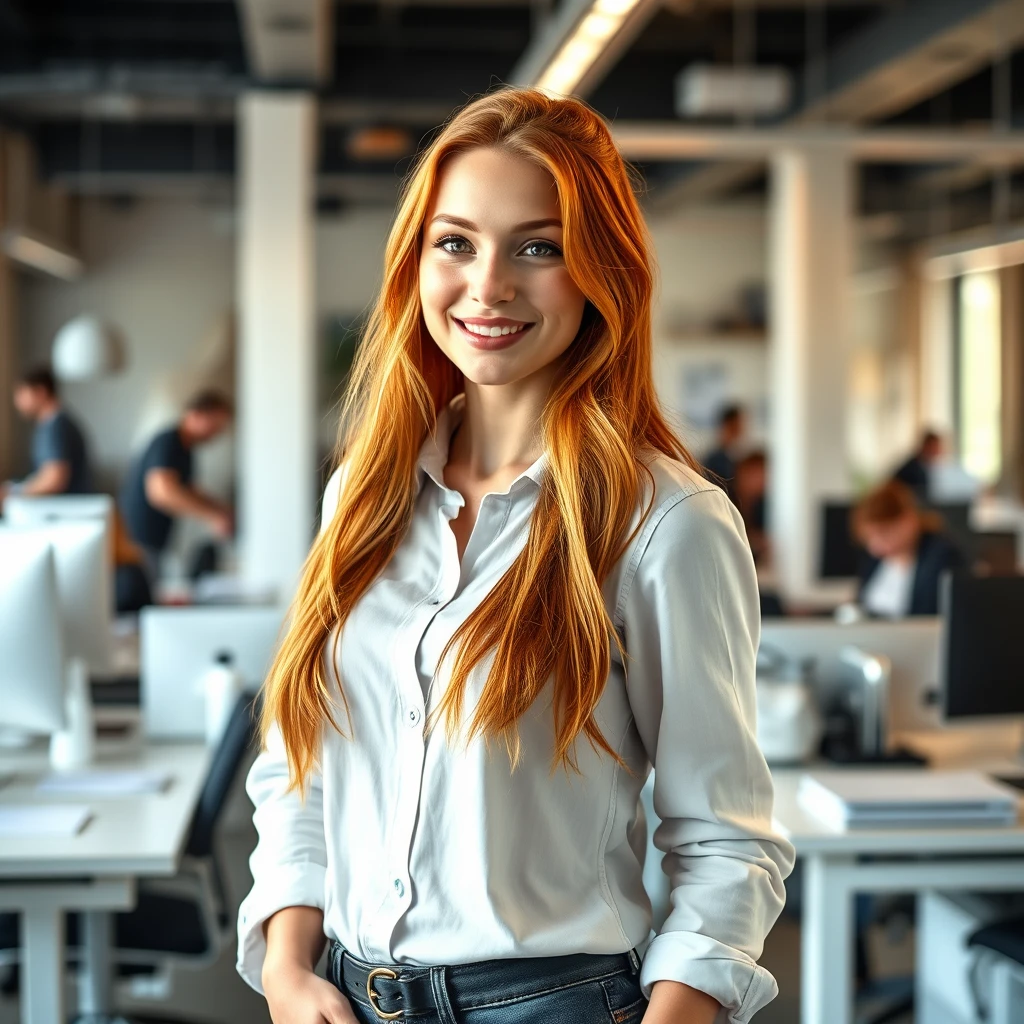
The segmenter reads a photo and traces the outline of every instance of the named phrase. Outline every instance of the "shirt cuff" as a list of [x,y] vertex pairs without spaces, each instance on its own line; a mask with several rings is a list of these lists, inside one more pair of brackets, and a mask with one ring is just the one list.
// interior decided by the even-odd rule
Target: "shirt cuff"
[[772,975],[750,958],[714,939],[694,932],[663,932],[652,940],[645,953],[641,973],[641,984],[645,995],[649,1000],[655,981],[666,980],[681,982],[716,999],[726,1011],[716,1019],[731,1024],[747,1024],[755,1013],[778,995],[778,987]]
[[324,909],[325,866],[310,862],[279,865],[263,884],[256,883],[239,908],[238,923],[237,971],[252,988],[263,995],[262,970],[266,954],[266,943],[263,928],[264,922],[276,912],[288,906],[308,906]]

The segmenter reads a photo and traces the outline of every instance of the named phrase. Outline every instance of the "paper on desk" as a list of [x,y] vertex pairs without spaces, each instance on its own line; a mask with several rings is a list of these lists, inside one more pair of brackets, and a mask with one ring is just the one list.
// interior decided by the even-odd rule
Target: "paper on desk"
[[53,773],[46,776],[38,783],[37,790],[45,793],[103,796],[126,796],[147,794],[162,791],[170,784],[171,776],[170,772],[153,769],[136,769],[132,770],[85,770]]
[[0,840],[8,839],[46,837],[61,838],[74,836],[80,832],[91,816],[90,808],[82,805],[45,805],[0,805]]

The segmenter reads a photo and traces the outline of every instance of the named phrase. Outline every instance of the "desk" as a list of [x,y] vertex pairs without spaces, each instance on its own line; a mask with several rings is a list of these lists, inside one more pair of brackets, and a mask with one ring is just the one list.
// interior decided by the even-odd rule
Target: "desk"
[[[944,828],[835,831],[801,808],[796,798],[799,780],[805,769],[774,769],[776,826],[793,844],[804,863],[801,971],[801,1024],[853,1024],[854,894],[861,892],[907,892],[917,894],[925,890],[1024,890],[1024,823],[1000,828]],[[1007,776],[1024,774],[1022,763],[1002,761],[969,766]]]
[[39,777],[49,769],[46,748],[0,754],[0,776],[16,776],[0,788],[0,803],[81,803],[89,805],[94,815],[80,834],[70,838],[29,838],[5,841],[0,848],[0,909],[22,913],[22,1024],[50,1024],[64,1020],[64,912],[83,911],[83,975],[91,980],[82,1012],[101,1012],[110,1006],[110,912],[134,907],[136,878],[173,875],[177,870],[195,807],[208,769],[209,750],[201,744],[141,744],[120,749],[100,748],[96,762],[97,767],[160,769],[172,774],[172,783],[164,793],[125,797],[91,797],[43,796],[34,790]]

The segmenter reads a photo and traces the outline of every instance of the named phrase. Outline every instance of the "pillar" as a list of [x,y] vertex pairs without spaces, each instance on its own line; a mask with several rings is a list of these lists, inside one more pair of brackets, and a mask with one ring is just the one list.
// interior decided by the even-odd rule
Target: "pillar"
[[846,435],[846,408],[852,232],[852,171],[847,153],[838,145],[808,143],[804,146],[783,150],[772,157],[769,268],[771,409],[770,413],[771,485],[769,512],[775,574],[781,593],[792,602],[833,600],[847,595],[817,581],[823,499],[849,496]]
[[310,93],[254,92],[241,97],[238,122],[240,129],[238,172],[240,194],[238,390],[239,550],[241,574],[252,584],[276,586],[281,601],[289,602],[314,530],[316,504],[315,395],[314,193],[316,154],[316,107]]

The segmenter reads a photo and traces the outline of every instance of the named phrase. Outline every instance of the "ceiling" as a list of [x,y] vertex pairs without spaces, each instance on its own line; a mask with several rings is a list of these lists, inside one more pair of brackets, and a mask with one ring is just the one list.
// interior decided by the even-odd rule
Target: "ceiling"
[[[320,97],[319,190],[324,208],[355,202],[392,202],[397,182],[423,139],[455,106],[511,77],[562,5],[582,0],[73,0],[0,0],[0,121],[28,132],[36,140],[42,175],[78,191],[130,195],[173,189],[231,187],[235,160],[235,100],[243,90],[272,86],[314,88]],[[1024,0],[665,0],[586,97],[598,110],[615,121],[679,120],[674,109],[674,79],[691,64],[783,66],[792,74],[793,102],[772,124],[831,123],[931,127],[1024,127]],[[934,224],[933,206],[943,207],[943,224],[987,216],[996,200],[1024,210],[1024,182],[1012,167],[995,177],[990,168],[963,164],[909,167],[874,165],[860,170],[863,213],[898,212]],[[649,202],[671,204],[762,192],[763,166],[739,162],[645,164]]]

